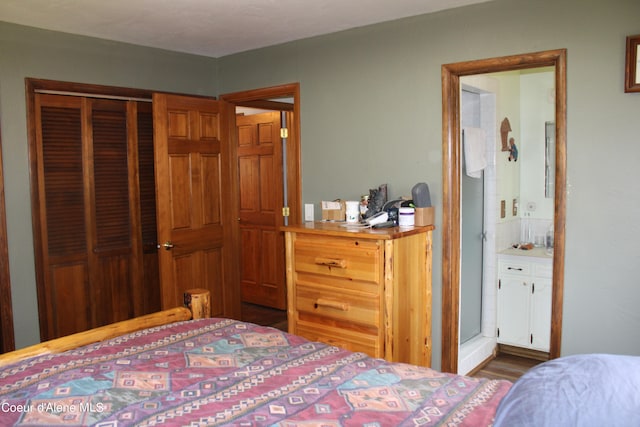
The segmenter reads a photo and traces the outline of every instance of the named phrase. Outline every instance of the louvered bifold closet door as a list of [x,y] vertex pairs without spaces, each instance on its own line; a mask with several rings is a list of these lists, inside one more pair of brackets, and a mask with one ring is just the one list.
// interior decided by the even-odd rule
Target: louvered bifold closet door
[[140,217],[142,238],[143,266],[144,275],[141,289],[142,299],[141,305],[142,314],[150,313],[160,310],[161,305],[160,298],[157,231],[156,214],[156,193],[154,162],[153,121],[151,103],[137,103],[138,162],[139,166]]
[[91,250],[90,255],[91,289],[94,294],[93,299],[101,308],[94,310],[95,325],[103,325],[108,323],[133,317],[134,298],[139,298],[133,291],[132,283],[136,280],[137,270],[133,250],[139,248],[138,242],[139,236],[132,235],[132,214],[129,208],[131,195],[129,191],[128,142],[126,102],[118,101],[91,100],[91,113],[90,120],[92,144],[88,144],[88,148],[93,150],[86,168],[94,167],[89,176],[90,183],[89,188],[93,188],[93,201],[88,208],[91,217]]
[[38,153],[40,218],[41,236],[42,243],[39,249],[43,254],[42,277],[39,277],[38,300],[40,310],[40,326],[42,339],[48,339],[91,328],[88,286],[89,274],[88,267],[84,185],[82,129],[82,100],[78,98],[43,96],[36,97],[36,117],[39,136]]
[[[138,125],[150,126],[150,115],[138,110],[136,102],[92,99],[57,95],[36,95],[36,115],[38,134],[39,207],[40,229],[37,237],[41,239],[39,264],[41,271],[38,280],[41,338],[50,339],[139,315],[157,309],[153,296],[147,298],[144,292],[159,294],[157,280],[157,260],[153,272],[145,274],[145,260],[152,268],[157,254],[144,255],[142,239],[141,186],[145,187],[145,203],[151,203],[155,216],[155,202],[149,199],[149,171],[141,172],[142,168],[148,168],[148,161],[138,157]],[[142,136],[146,141],[145,149],[153,148],[152,139]],[[150,232],[146,239],[154,240]]]

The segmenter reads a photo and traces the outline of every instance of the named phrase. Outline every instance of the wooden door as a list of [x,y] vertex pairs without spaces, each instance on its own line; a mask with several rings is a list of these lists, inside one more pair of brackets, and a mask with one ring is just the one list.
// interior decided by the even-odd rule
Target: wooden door
[[285,260],[284,238],[280,228],[283,224],[283,177],[282,148],[280,136],[280,111],[235,117],[238,135],[237,157],[238,161],[239,189],[238,201],[241,242],[241,281],[242,301],[282,309],[286,309]]
[[158,273],[146,274],[144,268],[149,258],[142,250],[140,195],[148,187],[154,188],[153,182],[144,182],[145,165],[138,155],[139,146],[152,146],[149,131],[137,133],[140,127],[151,127],[151,112],[149,107],[133,101],[110,100],[36,93],[33,114],[36,138],[30,147],[35,160],[34,177],[34,230],[38,279],[38,297],[41,339],[47,340],[140,315],[157,310],[153,279]]
[[166,309],[181,305],[185,291],[194,288],[206,289],[211,292],[211,316],[226,315],[239,312],[234,296],[237,280],[233,280],[234,258],[232,228],[228,224],[232,208],[228,195],[232,191],[228,176],[228,131],[224,103],[210,99],[164,94],[153,94],[157,210],[161,295],[162,307]]

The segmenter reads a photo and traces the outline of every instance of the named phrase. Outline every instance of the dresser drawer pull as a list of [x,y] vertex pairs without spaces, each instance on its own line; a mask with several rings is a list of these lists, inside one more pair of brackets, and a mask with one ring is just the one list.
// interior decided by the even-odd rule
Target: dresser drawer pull
[[334,301],[321,298],[318,298],[315,303],[314,306],[315,309],[322,308],[330,308],[342,311],[349,311],[349,304],[344,302]]
[[523,271],[523,268],[508,267],[507,269],[510,270]]
[[316,257],[314,262],[318,265],[326,266],[330,267],[345,268],[347,267],[347,261],[344,259],[339,259],[323,257]]

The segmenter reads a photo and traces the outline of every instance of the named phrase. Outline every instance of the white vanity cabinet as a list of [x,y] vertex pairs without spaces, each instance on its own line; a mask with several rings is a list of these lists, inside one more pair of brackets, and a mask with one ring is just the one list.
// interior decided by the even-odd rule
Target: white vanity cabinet
[[498,343],[530,349],[548,352],[550,340],[552,288],[552,259],[547,257],[538,257],[500,254],[498,258],[498,313],[497,317],[498,335]]

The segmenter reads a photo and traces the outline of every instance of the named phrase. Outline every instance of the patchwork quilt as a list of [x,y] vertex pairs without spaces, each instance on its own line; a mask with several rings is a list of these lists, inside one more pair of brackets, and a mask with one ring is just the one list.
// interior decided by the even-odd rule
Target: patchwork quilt
[[492,424],[497,405],[512,385],[508,382],[467,377],[443,373],[427,368],[389,362],[305,339],[270,328],[228,319],[194,320],[148,329],[60,354],[35,357],[6,367],[0,371],[0,426],[86,425],[105,426],[157,426],[161,425],[226,426],[336,427],[341,426],[488,426]]

